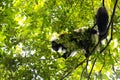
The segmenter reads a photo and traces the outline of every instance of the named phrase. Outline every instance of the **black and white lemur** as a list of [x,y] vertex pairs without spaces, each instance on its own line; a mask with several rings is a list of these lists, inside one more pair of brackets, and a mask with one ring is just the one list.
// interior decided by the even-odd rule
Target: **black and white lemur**
[[100,41],[106,38],[107,36],[108,21],[109,15],[108,17],[108,13],[104,5],[104,0],[103,1],[103,5],[99,8],[97,12],[96,17],[95,26],[96,24],[98,28],[98,32],[95,28],[94,30],[95,25],[93,28],[86,28],[74,30],[75,31],[65,34],[67,33],[63,34],[60,34],[58,39],[52,41],[52,49],[58,52],[59,49],[64,50],[63,54],[61,56],[66,59],[66,58],[70,56],[73,51],[76,51],[80,49],[84,49],[86,52],[85,56],[87,57],[87,55],[90,56],[89,53],[90,53],[90,49],[94,47],[94,45],[96,45],[97,40],[95,40],[96,37],[94,36],[98,33],[100,34],[96,36],[98,36],[98,40],[100,40]]

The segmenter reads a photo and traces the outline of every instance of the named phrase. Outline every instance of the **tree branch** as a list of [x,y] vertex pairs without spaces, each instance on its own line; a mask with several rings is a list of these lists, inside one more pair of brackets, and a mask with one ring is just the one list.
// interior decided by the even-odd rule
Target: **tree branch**
[[[62,76],[60,80],[62,80],[67,77],[77,68],[81,65],[87,60],[85,59],[77,65],[71,70],[70,71],[66,70],[64,74]],[[67,74],[65,73],[68,72]]]
[[83,69],[82,71],[80,80],[82,80],[82,75],[84,72],[86,68],[87,70],[88,62],[88,58],[86,61],[86,65]]
[[[107,31],[109,30],[110,26],[113,21],[113,20],[115,13],[116,8],[118,1],[119,0],[116,0],[113,11],[110,22],[108,26]],[[106,31],[106,33],[107,33],[107,32]]]
[[104,0],[102,0],[102,2],[103,8],[105,5],[104,4]]
[[88,76],[87,80],[90,80],[90,77],[92,72],[97,59],[96,57],[93,63],[92,67]]

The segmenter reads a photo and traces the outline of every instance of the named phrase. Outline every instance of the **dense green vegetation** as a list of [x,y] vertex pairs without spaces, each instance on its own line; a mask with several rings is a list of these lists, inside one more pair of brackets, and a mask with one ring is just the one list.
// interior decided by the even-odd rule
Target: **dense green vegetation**
[[[98,45],[91,56],[90,56],[88,61],[85,56],[84,57],[85,51],[81,52],[82,50],[78,52],[75,56],[65,59],[61,57],[58,57],[58,53],[52,51],[51,46],[51,40],[53,36],[57,36],[62,33],[67,33],[71,32],[76,29],[84,27],[88,27],[88,28],[93,26],[95,21],[95,15],[97,10],[101,5],[102,7],[102,0],[46,0],[0,0],[0,80],[61,80],[65,79],[66,80],[83,80],[87,79],[96,80],[115,80],[120,79],[120,35],[120,1],[117,2],[117,6],[115,8],[115,12],[113,11],[115,3],[118,0],[105,0],[105,5],[108,11],[109,15],[109,21],[110,21],[113,13],[115,13],[112,20],[109,30],[108,35],[108,41],[112,35],[112,39],[109,44],[106,40],[103,40],[101,45]],[[100,51],[106,46],[106,47],[101,53]]]

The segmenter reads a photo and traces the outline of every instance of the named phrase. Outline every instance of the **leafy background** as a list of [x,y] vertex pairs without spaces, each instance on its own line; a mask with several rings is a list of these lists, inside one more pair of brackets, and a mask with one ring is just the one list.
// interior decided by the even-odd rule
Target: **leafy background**
[[[72,31],[75,29],[83,27],[92,27],[94,24],[95,15],[98,8],[102,5],[102,1],[98,0],[0,0],[0,79],[3,80],[58,80],[63,79],[68,80],[72,80],[87,79],[88,74],[90,71],[94,62],[94,57],[97,57],[97,60],[92,71],[90,79],[95,79],[115,80],[120,79],[120,36],[119,38],[120,30],[120,1],[118,1],[118,5],[117,5],[115,14],[113,22],[113,38],[109,45],[104,51],[102,54],[99,54],[98,50],[93,56],[89,62],[87,68],[88,71],[84,71],[82,70],[86,67],[86,63],[80,64],[83,60],[84,58],[85,57],[80,54],[66,60],[62,58],[58,58],[56,57],[57,53],[52,51],[51,48],[51,39],[53,35],[56,35],[65,32]],[[106,7],[110,17],[116,0],[105,0]],[[76,57],[81,56],[81,59]]]

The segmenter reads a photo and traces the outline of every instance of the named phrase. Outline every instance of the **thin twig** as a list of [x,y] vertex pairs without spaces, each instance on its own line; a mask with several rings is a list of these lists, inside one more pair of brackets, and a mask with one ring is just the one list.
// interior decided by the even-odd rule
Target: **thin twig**
[[107,44],[100,52],[101,53],[105,50],[111,41],[112,40],[113,30],[113,24],[111,27],[111,35],[110,39]]
[[105,65],[105,59],[106,53],[104,56],[104,62],[99,72],[100,78],[100,80],[102,80],[102,74],[101,73]]
[[96,57],[93,63],[92,67],[88,76],[88,79],[86,80],[90,80],[90,77],[92,72],[97,59]]
[[103,8],[105,5],[104,4],[104,0],[102,2]]
[[101,41],[100,39],[96,45],[95,45],[90,53],[91,56],[92,54],[97,47]]
[[106,53],[104,56],[104,62],[101,69],[100,69],[99,73],[101,73],[103,68],[105,65],[105,59]]
[[69,70],[66,70],[64,74],[62,76],[60,80],[62,80],[68,76],[77,68],[81,65],[87,60],[85,59],[81,62],[76,66],[74,66],[76,67],[71,70],[66,74],[66,72]]
[[80,80],[82,80],[82,74],[84,73],[85,69],[87,69],[88,64],[88,60],[86,60],[86,65],[83,69],[82,71]]
[[111,41],[113,37],[113,21],[111,24],[111,35],[110,39],[107,44],[100,52],[101,53],[105,50]]
[[[68,69],[64,71],[64,72],[60,80],[64,80],[63,79],[71,74],[73,70],[74,70],[81,65],[87,60],[85,58],[83,61],[78,64],[72,69],[71,70],[69,69],[68,71]],[[79,60],[81,57],[78,58],[78,59]],[[67,72],[68,72],[68,73],[67,74]]]
[[112,66],[112,69],[115,75],[116,74],[117,76],[116,70],[115,72],[114,63]]
[[[113,22],[113,20],[115,13],[116,8],[118,1],[119,0],[116,0],[113,11],[110,22],[109,23],[107,30],[108,31],[112,22]],[[107,33],[107,32],[106,31],[106,33]]]
[[105,65],[105,59],[104,62],[99,72],[100,76],[100,79],[102,80],[102,76],[101,73]]
[[120,8],[117,4],[118,9],[120,9]]
[[62,80],[71,74],[72,70],[70,71],[59,80]]

